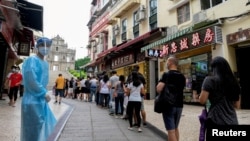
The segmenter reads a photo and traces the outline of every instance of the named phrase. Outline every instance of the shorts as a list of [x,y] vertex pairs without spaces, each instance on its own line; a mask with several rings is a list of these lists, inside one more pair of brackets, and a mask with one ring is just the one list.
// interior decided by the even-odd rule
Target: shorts
[[81,93],[86,93],[86,87],[82,87],[81,89]]
[[88,94],[90,93],[90,89],[86,87],[82,87],[81,93]]
[[56,89],[55,97],[56,96],[60,95],[58,96],[63,97],[64,97],[64,89]]
[[178,128],[178,127],[180,120],[182,112],[182,109],[184,108],[180,107],[169,107],[166,109],[167,110],[163,112],[162,115],[166,130],[173,130],[177,128]]
[[77,87],[75,90],[75,94],[80,94],[81,93],[81,89],[83,88]]
[[68,91],[68,93],[73,93],[73,88],[69,88]]
[[90,88],[85,88],[85,94],[90,94]]

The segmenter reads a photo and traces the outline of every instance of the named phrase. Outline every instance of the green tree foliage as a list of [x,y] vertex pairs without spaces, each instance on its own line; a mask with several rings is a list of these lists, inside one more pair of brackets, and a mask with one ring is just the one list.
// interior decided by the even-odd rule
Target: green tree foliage
[[86,73],[82,70],[69,70],[69,71],[74,77],[79,78],[86,78]]
[[85,65],[90,62],[90,58],[89,57],[85,57],[80,59],[79,59],[75,61],[75,68],[76,70],[80,70],[80,67]]

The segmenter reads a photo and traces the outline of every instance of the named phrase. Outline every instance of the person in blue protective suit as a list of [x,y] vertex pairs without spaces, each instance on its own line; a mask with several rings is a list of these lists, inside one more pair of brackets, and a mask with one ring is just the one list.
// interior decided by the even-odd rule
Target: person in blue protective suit
[[48,104],[50,97],[46,94],[47,90],[46,88],[48,83],[49,75],[49,70],[47,61],[44,60],[44,57],[49,53],[52,42],[53,41],[47,38],[43,37],[37,40],[36,47],[37,51],[38,51],[36,55],[31,56],[24,61],[22,68],[23,82],[24,88],[24,92],[21,105],[21,141],[46,141],[49,137],[53,131],[57,121]]

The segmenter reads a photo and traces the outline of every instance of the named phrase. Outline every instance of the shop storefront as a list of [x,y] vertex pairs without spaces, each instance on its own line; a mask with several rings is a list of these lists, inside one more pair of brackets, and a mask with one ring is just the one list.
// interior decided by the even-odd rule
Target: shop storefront
[[249,104],[250,96],[250,82],[249,84],[250,76],[250,69],[247,65],[246,67],[246,58],[248,58],[250,53],[250,28],[246,28],[248,29],[243,29],[240,31],[236,31],[238,32],[231,33],[226,36],[227,42],[227,44],[231,47],[235,48],[236,60],[237,68],[237,72],[235,72],[235,74],[239,81],[241,88],[241,108],[244,109],[250,109],[250,102]]
[[184,102],[187,103],[194,103],[198,102],[198,97],[201,91],[201,88],[203,81],[210,71],[208,66],[209,66],[211,59],[211,53],[209,52],[206,53],[192,56],[191,56],[187,58],[179,60],[179,70],[183,73],[186,78],[186,86],[184,89]]
[[146,99],[149,99],[150,86],[149,88],[150,81],[148,73],[149,71],[147,66],[148,62],[146,61],[145,60],[145,54],[137,52],[127,52],[127,53],[113,58],[111,62],[112,62],[111,68],[117,71],[117,75],[124,75],[126,79],[133,70],[133,66],[138,65],[140,69],[139,70],[140,73],[145,77],[146,83]]
[[[158,61],[158,73],[160,78],[162,74],[166,71],[166,58],[170,55],[175,55],[179,60],[179,70],[185,75],[186,79],[186,86],[184,90],[184,102],[189,103],[198,103],[198,96],[200,92],[202,83],[204,79],[210,72],[209,65],[211,61],[212,57],[212,52],[214,47],[222,42],[221,39],[222,35],[221,28],[216,26],[212,26],[206,28],[189,33],[175,39],[170,40],[162,44],[159,50],[154,48],[146,50],[146,56],[150,58],[150,60],[155,60],[156,57]],[[153,85],[150,86],[153,87]]]

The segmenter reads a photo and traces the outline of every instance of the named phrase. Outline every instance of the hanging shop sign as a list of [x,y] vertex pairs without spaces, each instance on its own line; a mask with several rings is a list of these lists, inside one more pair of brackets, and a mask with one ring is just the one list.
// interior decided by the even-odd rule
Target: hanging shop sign
[[18,47],[18,49],[17,54],[20,55],[25,56],[29,56],[30,54],[30,43],[28,42],[21,42]]
[[177,53],[185,51],[210,45],[218,43],[222,44],[222,33],[221,28],[217,26],[212,26],[214,27],[210,27],[200,30],[196,31],[171,41],[170,41],[163,45],[161,49],[159,50],[151,49],[147,50],[147,55],[151,57],[163,57],[168,55]]
[[228,45],[232,45],[237,43],[245,41],[250,40],[250,28],[243,30],[233,33],[229,34],[226,36],[227,42]]
[[111,65],[112,69],[116,68],[130,64],[134,63],[134,57],[133,53],[129,53],[127,54],[122,56],[112,59],[112,64]]

